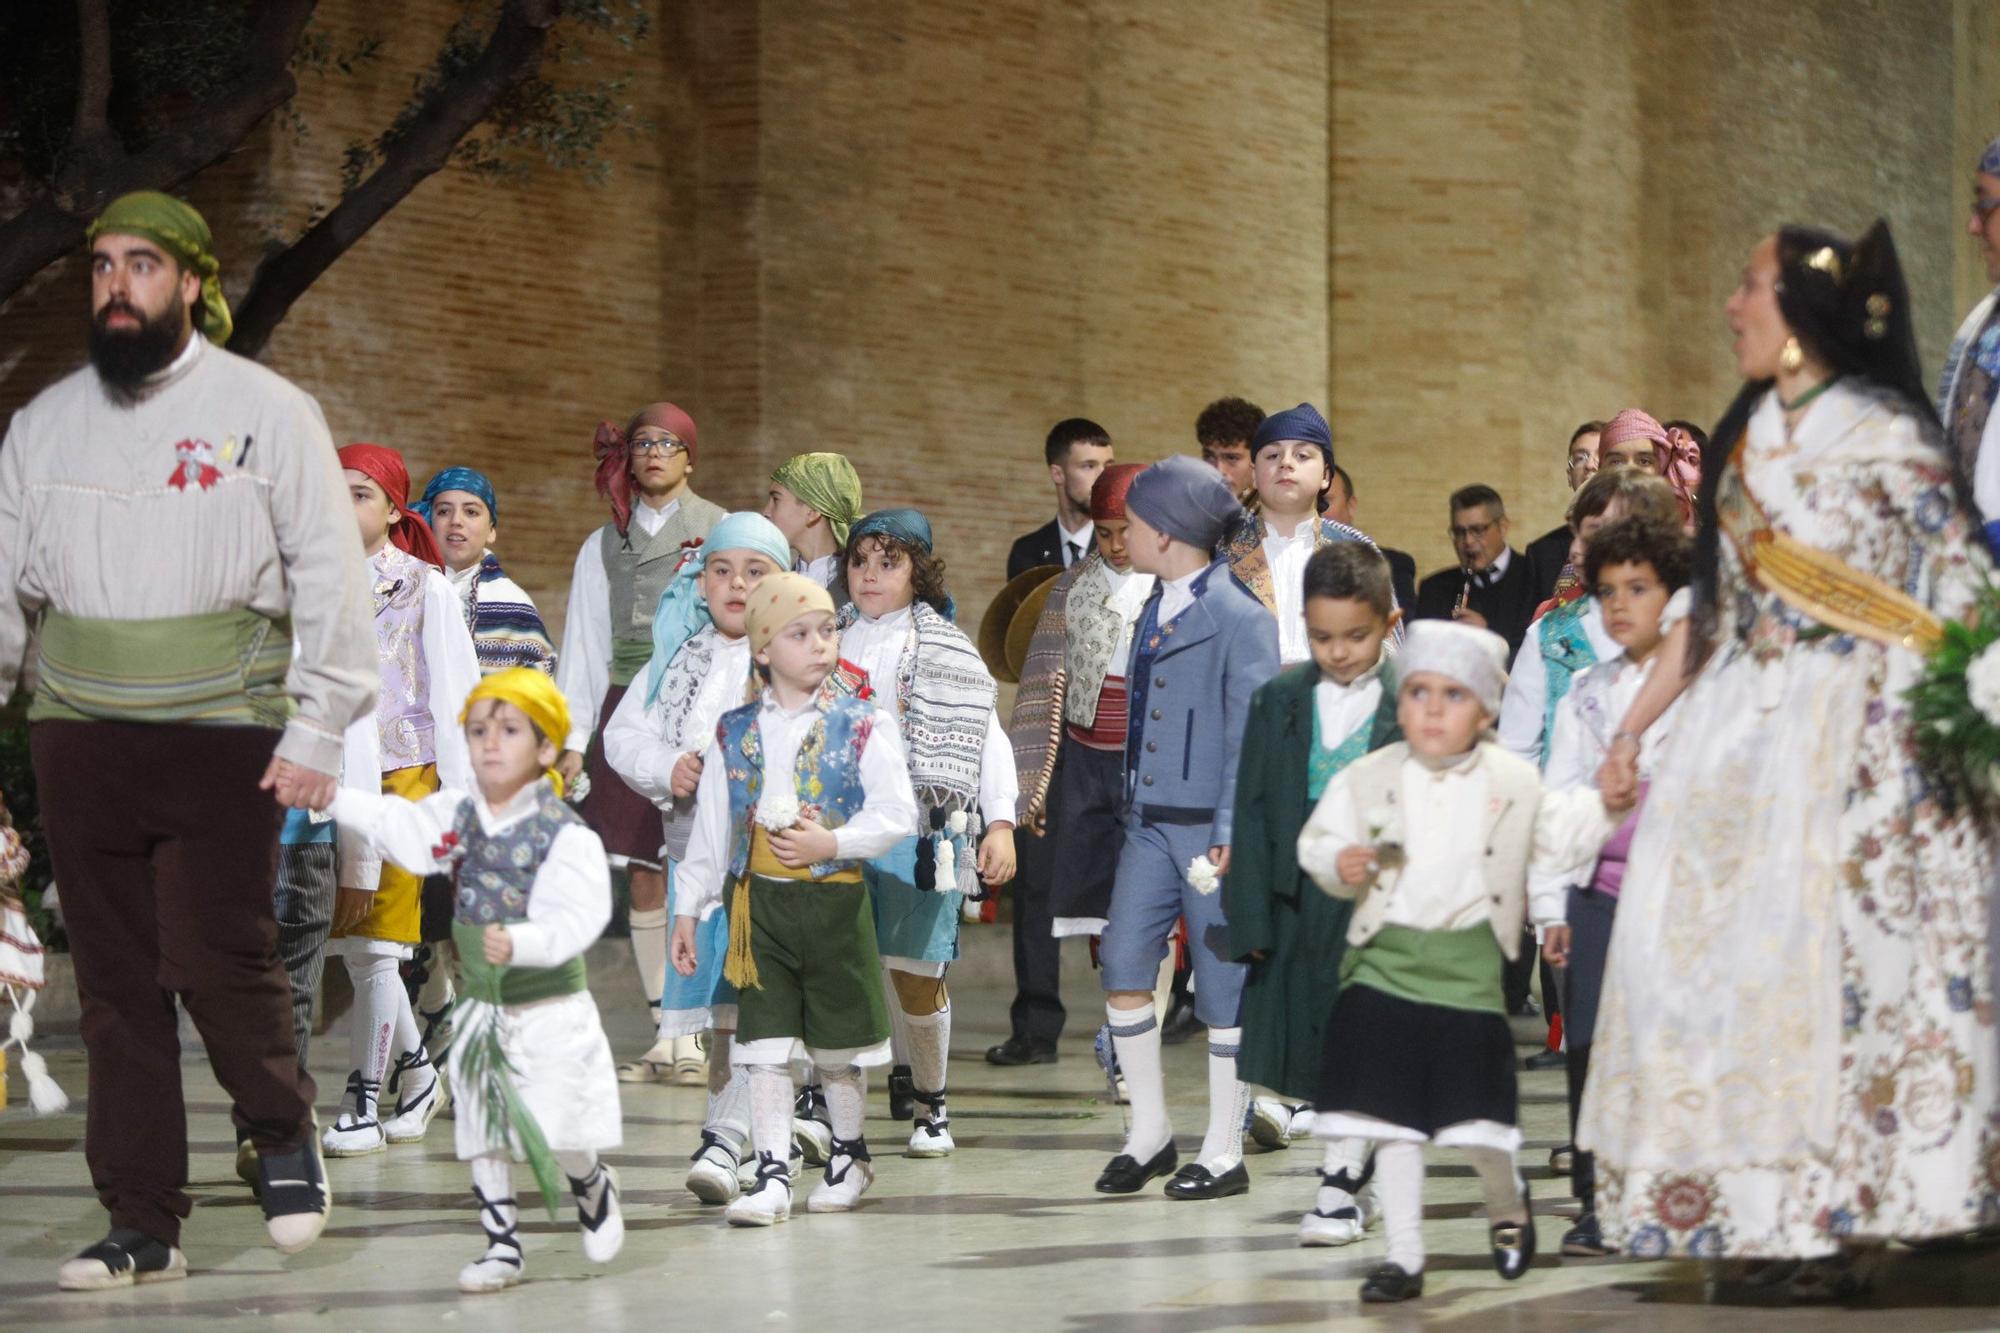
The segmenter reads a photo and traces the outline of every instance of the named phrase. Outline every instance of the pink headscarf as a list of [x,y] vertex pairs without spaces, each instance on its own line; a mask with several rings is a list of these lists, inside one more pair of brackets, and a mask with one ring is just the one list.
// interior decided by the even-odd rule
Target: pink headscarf
[[694,458],[697,435],[695,421],[674,403],[662,401],[645,407],[633,416],[622,431],[611,421],[601,421],[596,431],[593,448],[597,464],[595,480],[597,492],[610,503],[616,528],[622,537],[627,532],[631,513],[633,483],[630,470],[630,436],[646,425],[669,431],[685,443],[690,461]]
[[1600,438],[1600,452],[1616,444],[1643,438],[1653,444],[1658,473],[1675,492],[1681,503],[1684,521],[1692,522],[1695,512],[1695,501],[1702,475],[1702,457],[1699,447],[1691,435],[1678,428],[1670,431],[1642,409],[1630,408],[1620,412],[1607,424]]

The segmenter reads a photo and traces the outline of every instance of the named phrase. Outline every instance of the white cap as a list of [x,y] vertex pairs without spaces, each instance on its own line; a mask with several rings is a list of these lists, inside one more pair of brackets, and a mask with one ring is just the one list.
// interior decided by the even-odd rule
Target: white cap
[[1459,683],[1475,695],[1487,713],[1498,716],[1508,675],[1508,651],[1506,641],[1494,631],[1447,620],[1426,619],[1409,623],[1395,660],[1396,676],[1402,681],[1419,672],[1435,673]]

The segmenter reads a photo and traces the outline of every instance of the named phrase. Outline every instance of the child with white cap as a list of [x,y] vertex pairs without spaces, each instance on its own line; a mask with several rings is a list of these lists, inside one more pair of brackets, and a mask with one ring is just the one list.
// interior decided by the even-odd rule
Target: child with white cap
[[1364,1302],[1399,1301],[1422,1295],[1423,1144],[1464,1150],[1484,1187],[1495,1269],[1507,1280],[1524,1276],[1536,1251],[1528,1188],[1516,1170],[1518,1092],[1512,1041],[1502,997],[1502,968],[1523,939],[1529,860],[1587,862],[1611,829],[1600,801],[1544,798],[1537,770],[1490,738],[1507,675],[1507,643],[1493,632],[1453,622],[1421,621],[1411,625],[1398,658],[1398,720],[1406,739],[1363,757],[1330,782],[1299,838],[1299,866],[1329,894],[1356,899],[1341,965],[1342,988],[1330,1017],[1314,1124],[1316,1136],[1372,1139],[1389,1255],[1360,1288]]

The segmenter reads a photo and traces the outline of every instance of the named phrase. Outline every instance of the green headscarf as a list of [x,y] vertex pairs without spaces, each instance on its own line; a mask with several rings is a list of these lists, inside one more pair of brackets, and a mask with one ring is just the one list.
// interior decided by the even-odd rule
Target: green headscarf
[[837,544],[844,550],[848,541],[849,529],[862,514],[862,486],[856,470],[845,456],[831,452],[815,452],[794,456],[772,474],[772,479],[790,490],[804,503],[826,517]]
[[136,191],[114,200],[86,231],[89,242],[106,233],[135,235],[150,239],[167,251],[182,267],[198,274],[201,280],[200,299],[193,313],[194,326],[216,345],[226,344],[234,324],[219,281],[219,263],[213,252],[213,240],[210,228],[199,212],[184,202],[157,191]]

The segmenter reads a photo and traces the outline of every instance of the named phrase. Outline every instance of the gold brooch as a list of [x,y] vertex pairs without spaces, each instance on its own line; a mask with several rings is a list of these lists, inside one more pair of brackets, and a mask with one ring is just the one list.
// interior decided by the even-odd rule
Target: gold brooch
[[1806,258],[1805,262],[1807,266],[1822,272],[1838,283],[1842,277],[1842,264],[1837,252],[1832,246],[1823,246]]
[[1864,334],[1870,341],[1878,341],[1886,335],[1886,317],[1893,308],[1892,302],[1886,294],[1878,292],[1868,296],[1865,306],[1869,318],[1865,322],[1863,328]]

